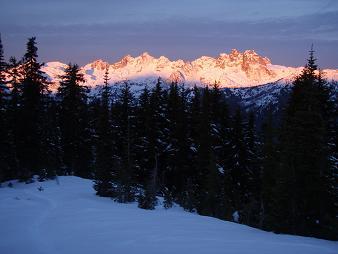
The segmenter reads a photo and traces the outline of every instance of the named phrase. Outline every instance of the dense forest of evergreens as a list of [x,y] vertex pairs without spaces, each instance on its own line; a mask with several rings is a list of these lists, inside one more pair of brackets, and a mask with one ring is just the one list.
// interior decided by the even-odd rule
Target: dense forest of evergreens
[[189,88],[174,83],[167,85],[159,79],[155,86],[146,86],[138,98],[133,94],[127,82],[121,88],[119,94],[112,96],[107,67],[105,81],[98,96],[91,96],[79,67],[75,64],[69,64],[62,76],[56,93],[50,93],[48,81],[39,64],[35,37],[28,39],[26,54],[18,61],[13,57],[5,62],[3,48],[0,39],[0,182],[11,179],[19,179],[28,183],[38,174],[40,182],[58,175],[73,175],[93,179],[97,195],[111,198],[118,202],[138,202],[140,208],[154,209],[159,195],[164,198],[165,207],[170,208],[174,202],[192,212],[238,222],[270,231],[334,239],[338,237],[337,203],[337,101],[331,101],[325,79],[317,68],[312,49],[305,69],[294,82],[292,91],[281,121],[275,122],[272,112],[266,115],[262,128],[257,128],[255,124],[255,112],[242,112],[239,106],[235,112],[230,112],[225,96],[218,85]]

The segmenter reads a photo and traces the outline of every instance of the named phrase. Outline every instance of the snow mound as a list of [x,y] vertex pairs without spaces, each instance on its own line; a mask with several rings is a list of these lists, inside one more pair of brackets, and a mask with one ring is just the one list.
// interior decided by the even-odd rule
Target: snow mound
[[284,253],[290,254],[295,253],[320,254],[337,253],[338,243],[317,239],[269,233],[245,226],[185,212],[177,207],[167,210],[160,207],[153,211],[144,210],[137,208],[137,204],[118,204],[107,198],[102,198],[95,196],[91,181],[71,176],[59,177],[59,185],[56,181],[38,182],[27,184],[13,182],[13,188],[6,187],[0,188],[0,254],[52,254],[56,253],[69,254],[91,254],[96,253],[105,254],[136,253],[140,254],[183,253],[205,254],[222,253],[257,253],[261,254]]

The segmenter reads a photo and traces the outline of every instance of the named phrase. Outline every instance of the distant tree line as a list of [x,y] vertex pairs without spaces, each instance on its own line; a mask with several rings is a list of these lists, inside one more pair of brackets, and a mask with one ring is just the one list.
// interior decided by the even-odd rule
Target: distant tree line
[[105,72],[104,83],[98,95],[90,96],[82,73],[76,64],[68,64],[63,74],[56,93],[49,91],[50,83],[41,69],[42,64],[38,62],[36,38],[29,38],[25,56],[19,61],[12,57],[7,63],[4,59],[3,49],[0,38],[0,182],[11,179],[17,179],[29,183],[34,175],[38,175],[40,181],[60,175],[74,175],[94,180],[94,188],[97,195],[110,198],[122,203],[137,201],[140,208],[154,210],[159,197],[163,197],[165,207],[169,208],[175,203],[181,205],[185,210],[226,220],[230,220],[271,231],[334,239],[338,236],[337,217],[337,101],[330,100],[326,82],[316,65],[312,50],[302,74],[296,78],[282,121],[277,124],[271,112],[266,115],[262,128],[255,127],[255,112],[241,112],[240,107],[233,113],[229,112],[227,101],[217,83],[210,87],[189,89],[176,83],[165,85],[160,78],[153,88],[145,87],[137,99],[132,92],[128,83],[123,84],[117,95],[113,96],[109,82],[109,68]]

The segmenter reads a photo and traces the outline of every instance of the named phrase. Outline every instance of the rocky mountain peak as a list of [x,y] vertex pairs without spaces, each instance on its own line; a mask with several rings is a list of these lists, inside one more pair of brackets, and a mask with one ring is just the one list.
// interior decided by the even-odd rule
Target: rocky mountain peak
[[105,61],[102,60],[102,59],[98,59],[100,60],[97,60],[91,63],[91,68],[101,70],[105,70],[108,65],[109,67],[109,63]]

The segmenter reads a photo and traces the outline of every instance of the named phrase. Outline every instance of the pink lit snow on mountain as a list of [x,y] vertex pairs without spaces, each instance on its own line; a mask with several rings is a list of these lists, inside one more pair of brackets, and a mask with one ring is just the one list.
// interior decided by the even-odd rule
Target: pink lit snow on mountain
[[[89,87],[95,87],[103,83],[103,78],[106,66],[109,65],[109,70],[110,84],[127,80],[137,83],[153,82],[159,77],[168,82],[173,82],[184,83],[188,85],[209,85],[217,82],[222,87],[227,87],[231,88],[255,86],[279,81],[286,82],[291,82],[301,71],[303,67],[288,67],[277,65],[273,65],[268,57],[262,57],[252,50],[247,50],[243,52],[233,49],[230,54],[222,53],[217,58],[203,56],[193,61],[188,61],[180,60],[172,61],[163,56],[156,58],[146,52],[136,57],[128,55],[124,57],[116,63],[110,64],[101,60],[97,60],[82,67],[82,70],[85,75],[86,83]],[[58,75],[61,75],[66,65],[59,62],[49,62],[42,68],[53,81],[58,82]],[[330,69],[325,69],[325,77],[329,80],[338,80],[338,70]]]

